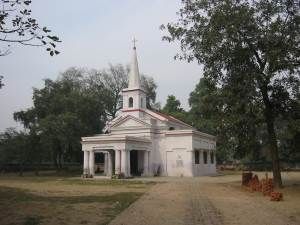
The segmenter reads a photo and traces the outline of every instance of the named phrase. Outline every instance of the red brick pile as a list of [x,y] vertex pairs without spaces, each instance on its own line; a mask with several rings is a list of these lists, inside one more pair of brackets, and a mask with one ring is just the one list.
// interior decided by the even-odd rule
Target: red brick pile
[[267,175],[265,179],[262,179],[261,183],[262,188],[261,190],[264,196],[270,196],[271,192],[273,192],[274,187],[273,184],[273,179],[269,178],[268,179]]
[[250,187],[251,191],[261,191],[261,181],[260,183],[259,179],[257,175],[254,175],[249,182],[248,185]]
[[271,199],[269,200],[274,201],[280,201],[284,198],[283,197],[282,193],[273,191],[273,192],[270,193]]
[[268,178],[268,176],[266,173],[266,177],[260,181],[257,175],[254,175],[250,172],[244,172],[242,175],[242,185],[248,187],[252,192],[256,191],[258,192],[262,192],[264,196],[268,196],[272,197],[269,199],[272,201],[280,201],[284,198],[283,197],[282,193],[274,191],[273,179],[272,178]]

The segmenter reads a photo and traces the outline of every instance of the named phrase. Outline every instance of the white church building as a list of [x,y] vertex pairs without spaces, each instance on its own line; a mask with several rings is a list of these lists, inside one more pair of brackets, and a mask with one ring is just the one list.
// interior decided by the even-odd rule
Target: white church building
[[155,111],[146,108],[146,94],[141,85],[136,50],[134,46],[128,88],[122,90],[123,106],[119,115],[108,124],[105,134],[98,134],[88,137],[82,137],[82,150],[84,154],[84,161],[83,170],[84,176],[92,177],[98,175],[111,176],[115,174],[125,177],[136,176],[186,176],[191,177],[196,176],[207,175],[216,173],[216,140],[214,136],[200,132],[191,126],[171,116]]

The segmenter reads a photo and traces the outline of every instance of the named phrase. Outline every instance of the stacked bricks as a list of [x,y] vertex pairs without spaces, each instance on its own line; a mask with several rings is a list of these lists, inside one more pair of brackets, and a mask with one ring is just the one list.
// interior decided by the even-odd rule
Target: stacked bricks
[[261,191],[261,184],[259,180],[257,175],[254,175],[251,180],[250,180],[248,184],[251,189],[251,191]]
[[269,178],[268,177],[267,172],[266,174],[266,178],[264,179],[262,179],[261,184],[262,187],[261,190],[264,196],[270,196],[271,192],[273,192],[274,187],[273,184],[273,179]]
[[265,178],[260,181],[257,175],[254,175],[250,172],[244,172],[242,175],[242,185],[248,187],[249,187],[252,192],[255,191],[262,192],[264,196],[268,196],[272,197],[269,199],[272,201],[281,201],[283,198],[283,194],[279,192],[275,192],[274,190],[273,179],[269,178],[268,179],[268,175],[266,172]]
[[273,201],[280,201],[284,198],[283,197],[282,193],[278,192],[273,192],[275,191],[271,192],[270,197],[271,197],[270,200]]

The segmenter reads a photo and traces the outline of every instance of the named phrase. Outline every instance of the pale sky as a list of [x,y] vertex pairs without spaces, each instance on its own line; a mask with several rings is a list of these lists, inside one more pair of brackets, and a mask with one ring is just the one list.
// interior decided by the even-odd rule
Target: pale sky
[[125,65],[130,63],[131,57],[132,39],[134,35],[138,41],[137,48],[140,72],[152,76],[158,85],[157,94],[157,99],[163,105],[168,95],[173,94],[180,100],[184,108],[188,108],[188,99],[189,95],[202,75],[201,67],[195,63],[189,63],[172,59],[179,50],[175,43],[170,44],[161,40],[163,32],[159,29],[159,25],[176,20],[176,13],[180,7],[180,0],[85,0],[34,0],[31,7],[33,17],[37,19],[40,25],[49,27],[63,42],[57,47],[61,54],[51,58],[44,49],[31,47],[14,46],[10,55],[0,58],[0,74],[4,76],[5,85],[0,91],[0,132],[9,127],[17,127],[12,116],[13,112],[32,107],[32,87],[42,87],[44,78],[56,79],[59,74],[71,66],[101,69],[106,68],[109,63],[115,64],[120,63]]

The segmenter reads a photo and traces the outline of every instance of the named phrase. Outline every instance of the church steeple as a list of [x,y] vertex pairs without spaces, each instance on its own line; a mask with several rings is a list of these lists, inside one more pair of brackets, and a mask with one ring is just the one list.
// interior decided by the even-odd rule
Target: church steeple
[[135,44],[136,40],[134,38],[133,43],[134,43],[133,48],[133,54],[129,76],[128,80],[129,80],[128,86],[129,87],[122,90],[123,103],[123,112],[133,115],[137,117],[141,117],[143,115],[142,110],[146,109],[146,94],[142,87],[140,77],[139,71]]
[[141,88],[140,79],[138,64],[136,49],[135,42],[136,44],[136,39],[133,39],[134,46],[133,47],[133,55],[130,70],[129,76],[129,80],[128,89],[139,89]]

